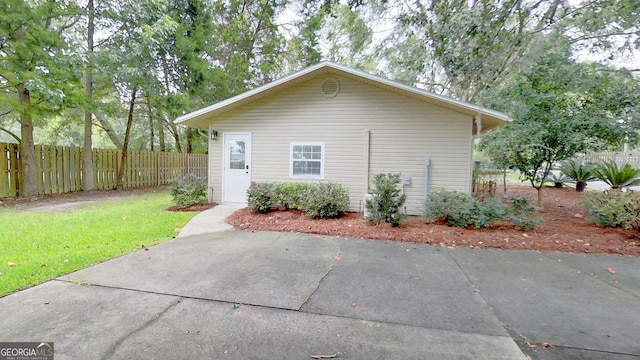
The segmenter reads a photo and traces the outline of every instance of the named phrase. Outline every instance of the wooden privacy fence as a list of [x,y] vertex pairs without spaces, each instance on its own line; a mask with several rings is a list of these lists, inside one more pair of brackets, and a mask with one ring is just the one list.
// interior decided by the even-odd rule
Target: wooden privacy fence
[[[169,184],[181,176],[190,173],[203,179],[207,179],[207,155],[142,151],[128,151],[123,181],[123,188],[129,188]],[[39,189],[39,194],[49,194],[62,193],[82,190],[83,186],[82,161],[82,152],[84,148],[42,145],[36,145],[35,150],[37,178]],[[19,144],[0,143],[0,198],[18,196],[21,181]],[[118,169],[122,154],[122,150],[102,149],[93,149],[94,175],[94,187],[101,190],[115,188]]]
[[628,163],[635,167],[640,167],[640,152],[604,152],[600,153],[594,153],[588,154],[582,157],[581,160],[585,160],[591,162],[596,162],[613,160],[619,164]]

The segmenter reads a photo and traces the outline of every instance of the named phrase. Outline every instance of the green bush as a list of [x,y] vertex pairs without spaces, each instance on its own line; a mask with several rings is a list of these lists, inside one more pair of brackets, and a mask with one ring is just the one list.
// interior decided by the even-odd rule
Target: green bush
[[207,186],[205,181],[192,174],[187,174],[178,179],[171,187],[171,195],[173,199],[173,203],[179,208],[183,209],[193,205],[206,203],[207,199]]
[[306,196],[300,208],[308,217],[317,218],[337,217],[343,214],[349,208],[349,197],[348,192],[342,185],[335,183],[320,183],[308,188]]
[[302,209],[306,195],[315,184],[313,183],[307,183],[297,182],[293,183],[287,182],[277,182],[273,183],[275,195],[275,205],[284,209],[284,210],[291,209]]
[[294,209],[303,211],[307,216],[316,218],[334,217],[339,216],[343,213],[348,210],[349,202],[349,196],[347,191],[343,186],[336,183],[291,183],[277,182],[275,183],[253,183],[247,191],[248,199],[248,206],[250,210],[255,213],[265,213],[277,209]]
[[423,215],[423,219],[428,223],[440,221],[444,221],[448,226],[465,227],[470,224],[471,214],[474,210],[476,201],[472,196],[466,193],[453,191],[446,191],[442,190],[429,193],[425,202],[425,209]]
[[623,191],[605,191],[603,192],[594,192],[586,194],[585,205],[590,214],[590,220],[600,227],[619,227],[627,229],[635,229],[640,231],[640,193],[633,191],[621,192]]
[[274,183],[257,183],[253,182],[247,191],[247,199],[249,210],[255,213],[265,213],[270,211],[277,205],[277,200]]
[[513,196],[508,198],[509,202],[507,212],[507,216],[506,220],[512,221],[516,228],[523,230],[530,230],[542,222],[542,218],[537,216],[532,216],[540,210],[537,206],[531,204],[530,198],[522,196]]
[[376,222],[384,221],[390,223],[394,226],[398,226],[406,219],[406,214],[401,213],[400,209],[406,200],[406,194],[402,194],[398,186],[400,182],[400,173],[390,174],[376,174],[373,183],[374,187],[368,192],[374,197],[370,200],[367,200],[365,205],[368,210],[370,215],[367,217],[367,221]]
[[443,190],[430,193],[425,202],[425,209],[422,218],[429,223],[442,221],[449,226],[464,227],[472,226],[477,229],[490,227],[496,222],[502,220],[511,221],[518,229],[531,229],[542,220],[538,217],[532,216],[532,213],[536,212],[537,208],[531,205],[528,198],[518,197],[509,198],[509,204],[505,204],[499,198],[490,198],[484,201],[477,200],[468,194],[460,192]]

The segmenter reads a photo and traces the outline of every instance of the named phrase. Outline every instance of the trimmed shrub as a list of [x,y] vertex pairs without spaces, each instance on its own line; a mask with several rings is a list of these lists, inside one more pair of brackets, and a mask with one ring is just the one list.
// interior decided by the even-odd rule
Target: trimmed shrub
[[255,213],[265,213],[271,211],[275,207],[277,198],[276,195],[274,183],[257,183],[253,182],[247,191],[247,198],[249,210]]
[[272,183],[274,187],[275,197],[275,205],[285,210],[290,209],[300,209],[303,207],[304,201],[311,188],[317,184],[311,183],[305,183],[297,182],[293,183],[285,182],[275,182],[277,183]]
[[406,194],[402,194],[398,186],[400,182],[400,173],[390,174],[376,174],[373,183],[373,189],[370,189],[370,193],[373,197],[372,201],[368,199],[365,205],[369,211],[370,215],[366,220],[372,222],[380,222],[382,221],[390,223],[394,226],[398,226],[406,219],[406,214],[400,212],[400,209],[406,200]]
[[173,199],[173,203],[179,208],[183,209],[195,205],[206,203],[207,199],[207,186],[205,181],[192,174],[187,174],[178,179],[171,187],[171,195]]
[[347,190],[342,185],[335,183],[289,183],[279,182],[277,183],[253,183],[247,191],[248,199],[248,206],[250,210],[255,213],[265,213],[277,209],[293,209],[303,211],[307,216],[315,218],[336,217],[348,210],[349,204],[349,196]]
[[606,191],[602,192],[594,192],[586,194],[585,205],[590,214],[590,220],[594,222],[598,227],[619,227],[627,229],[634,229],[640,231],[640,193],[633,191],[621,192],[623,191]]
[[530,199],[522,197],[515,197],[509,198],[509,203],[505,204],[499,198],[490,198],[484,201],[480,201],[465,193],[453,191],[443,191],[430,192],[425,202],[425,209],[422,218],[428,223],[442,221],[449,226],[462,227],[462,228],[472,226],[477,229],[490,227],[497,221],[506,220],[512,222],[518,229],[531,229],[542,220],[532,215],[538,209],[530,204]]
[[307,189],[307,192],[300,208],[308,217],[317,218],[337,217],[343,214],[349,207],[349,196],[346,188],[336,183],[320,183]]

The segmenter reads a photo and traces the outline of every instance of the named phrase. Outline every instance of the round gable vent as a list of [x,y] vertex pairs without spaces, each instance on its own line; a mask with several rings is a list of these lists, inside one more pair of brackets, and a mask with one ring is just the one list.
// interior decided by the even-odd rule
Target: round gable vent
[[332,98],[336,96],[338,94],[339,90],[339,84],[337,80],[333,78],[329,78],[325,80],[324,80],[321,85],[321,91],[324,96],[328,98]]

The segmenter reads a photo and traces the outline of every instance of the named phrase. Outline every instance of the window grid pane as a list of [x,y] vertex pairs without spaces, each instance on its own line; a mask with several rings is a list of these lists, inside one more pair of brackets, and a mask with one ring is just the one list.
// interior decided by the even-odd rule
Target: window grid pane
[[291,158],[292,165],[291,176],[297,176],[322,177],[323,158],[322,157],[323,145],[292,145],[292,151]]

